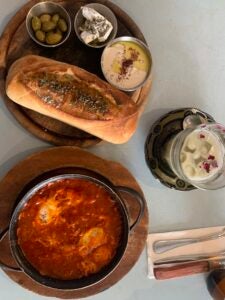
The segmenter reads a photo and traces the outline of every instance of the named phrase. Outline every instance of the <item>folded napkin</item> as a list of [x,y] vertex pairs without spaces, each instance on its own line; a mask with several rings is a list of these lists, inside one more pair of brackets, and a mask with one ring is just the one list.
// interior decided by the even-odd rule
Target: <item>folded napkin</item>
[[[206,236],[210,234],[220,232],[225,226],[216,226],[218,227],[213,227],[196,229],[190,230],[161,233],[149,234],[147,240],[148,269],[148,278],[155,278],[153,269],[157,267],[153,264],[156,260],[161,259],[170,258],[175,256],[195,254],[199,255],[204,254],[210,254],[216,252],[225,251],[225,236],[217,239],[192,244],[179,247],[165,252],[160,254],[156,254],[153,250],[153,245],[154,241],[158,240],[192,238]],[[156,266],[160,268],[160,265]],[[170,267],[172,265],[167,265]],[[165,265],[162,266],[165,267]],[[191,273],[188,274],[191,275]]]

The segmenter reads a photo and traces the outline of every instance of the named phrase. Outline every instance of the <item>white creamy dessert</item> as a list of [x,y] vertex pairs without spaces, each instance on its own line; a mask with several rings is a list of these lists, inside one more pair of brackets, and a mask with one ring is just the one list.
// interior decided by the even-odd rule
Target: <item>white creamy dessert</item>
[[95,10],[89,7],[85,6],[81,8],[83,17],[86,19],[83,25],[79,28],[81,32],[81,37],[85,44],[89,44],[94,41],[97,42],[101,43],[107,40],[109,36],[113,29],[112,25],[105,17],[100,14]]
[[119,88],[124,89],[131,89],[136,87],[143,82],[147,77],[150,66],[149,58],[144,49],[136,43],[132,41],[119,41],[107,47],[104,51],[102,59],[102,66],[104,74],[107,80],[112,84]]
[[223,164],[223,148],[221,142],[217,136],[212,132],[205,129],[199,129],[191,132],[185,139],[181,149],[180,156],[180,164],[183,172],[185,176],[189,179],[193,181],[197,181],[206,180],[213,176],[222,168]]

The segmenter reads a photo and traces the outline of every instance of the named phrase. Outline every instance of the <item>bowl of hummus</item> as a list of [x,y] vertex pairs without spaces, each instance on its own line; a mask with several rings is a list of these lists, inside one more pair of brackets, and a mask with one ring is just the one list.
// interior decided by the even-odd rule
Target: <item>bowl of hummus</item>
[[146,44],[139,40],[135,38],[131,37],[121,37],[113,40],[107,45],[102,54],[101,61],[101,68],[106,80],[111,84],[121,90],[126,91],[133,91],[143,86],[150,76],[152,67],[152,60],[150,51]]

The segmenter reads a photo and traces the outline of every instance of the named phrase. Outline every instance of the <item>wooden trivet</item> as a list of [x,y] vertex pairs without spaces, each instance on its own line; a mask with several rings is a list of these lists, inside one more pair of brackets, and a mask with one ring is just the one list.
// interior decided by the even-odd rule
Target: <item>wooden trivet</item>
[[210,273],[210,274],[207,279],[207,287],[210,294],[214,300],[224,300],[225,296],[225,271],[224,269],[222,270],[216,270]]
[[[141,189],[135,179],[128,170],[118,163],[105,160],[78,148],[69,146],[63,147],[51,148],[37,153],[30,156],[12,168],[4,178],[0,181],[0,228],[2,230],[8,226],[10,219],[17,197],[28,183],[42,174],[59,168],[74,167],[81,167],[92,170],[101,174],[110,180],[114,185],[118,185],[130,187],[142,193]],[[21,272],[5,271],[10,278],[23,287],[40,295],[56,297],[66,299],[72,299],[90,296],[100,292],[110,287],[120,280],[123,276],[127,274],[137,261],[145,246],[148,230],[148,214],[146,205],[144,214],[140,222],[130,234],[127,249],[118,267],[107,277],[102,281],[92,286],[83,289],[71,291],[62,291],[42,286],[37,283]],[[8,236],[6,236],[0,246],[0,260],[10,265],[16,266],[9,249]],[[127,205],[132,218],[137,215],[138,207],[135,201],[124,194],[123,198]]]
[[[45,116],[23,107],[15,103],[8,98],[5,93],[5,81],[6,75],[11,64],[17,59],[28,54],[34,54],[54,59],[78,66],[87,70],[95,74],[104,79],[100,65],[100,60],[103,49],[96,49],[88,47],[82,43],[77,37],[73,28],[73,23],[75,15],[81,6],[85,5],[91,2],[95,2],[103,4],[109,7],[116,15],[118,22],[118,32],[117,36],[133,36],[145,42],[144,37],[140,30],[131,18],[122,10],[117,6],[109,1],[105,0],[90,1],[88,0],[50,0],[65,7],[71,17],[72,25],[72,31],[69,39],[64,44],[57,48],[45,48],[38,45],[30,38],[27,32],[25,22],[26,16],[30,8],[37,3],[42,1],[36,0],[31,0],[21,8],[8,24],[5,29],[0,40],[0,91],[7,107],[20,124],[33,134],[39,138],[55,145],[62,145],[84,147],[88,147],[98,143],[102,140],[76,128],[51,118]],[[131,94],[132,99],[136,102],[138,107],[140,107],[140,113],[142,112],[151,84],[150,78],[143,87]]]

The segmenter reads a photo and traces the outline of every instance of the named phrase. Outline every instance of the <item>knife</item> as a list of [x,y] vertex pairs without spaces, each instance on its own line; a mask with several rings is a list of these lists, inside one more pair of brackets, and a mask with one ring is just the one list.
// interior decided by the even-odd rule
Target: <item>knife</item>
[[185,276],[202,273],[217,269],[225,269],[225,259],[220,259],[216,260],[210,260],[200,261],[192,262],[194,261],[183,263],[178,263],[177,265],[169,266],[158,267],[154,268],[154,275],[157,280],[171,279],[173,278]]

